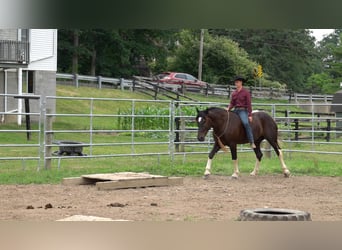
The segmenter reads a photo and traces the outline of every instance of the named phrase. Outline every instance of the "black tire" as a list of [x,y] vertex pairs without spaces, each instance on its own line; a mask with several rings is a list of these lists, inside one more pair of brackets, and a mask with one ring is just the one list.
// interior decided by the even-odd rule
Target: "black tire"
[[242,221],[311,221],[311,217],[310,213],[297,210],[287,209],[262,208],[258,208],[260,209],[250,209],[242,210],[240,213],[240,218],[238,218]]

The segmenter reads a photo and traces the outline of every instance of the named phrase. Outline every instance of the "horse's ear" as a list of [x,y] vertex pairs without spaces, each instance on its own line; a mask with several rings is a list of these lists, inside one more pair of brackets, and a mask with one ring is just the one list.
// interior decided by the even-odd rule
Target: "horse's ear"
[[196,110],[198,114],[200,112],[198,108],[196,106]]

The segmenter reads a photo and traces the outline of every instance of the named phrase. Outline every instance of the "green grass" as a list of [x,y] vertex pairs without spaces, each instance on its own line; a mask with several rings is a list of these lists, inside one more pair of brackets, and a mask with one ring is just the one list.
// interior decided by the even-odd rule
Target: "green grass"
[[[0,178],[1,184],[19,184],[42,183],[60,183],[63,177],[76,177],[84,174],[128,171],[141,172],[148,172],[152,174],[159,174],[169,176],[202,176],[205,168],[207,156],[206,154],[197,155],[177,156],[172,162],[169,156],[144,156],[91,159],[61,159],[60,168],[57,167],[57,160],[53,160],[52,169],[37,171],[34,162],[26,162],[24,167],[20,162],[14,163],[14,161],[2,162],[0,170]],[[301,153],[292,153],[291,157],[285,152],[285,161],[292,174],[298,176],[302,175],[321,176],[342,176],[342,171],[339,163],[342,159],[341,155],[333,158],[326,155],[309,155]],[[230,176],[233,172],[233,166],[229,155],[225,153],[220,153],[214,158],[212,170],[212,174]],[[271,158],[264,158],[261,165],[260,171],[260,175],[277,174],[281,174],[281,170],[279,160],[274,156]],[[239,164],[241,175],[247,175],[252,171],[255,161],[253,153],[239,153]]]
[[[207,158],[207,153],[193,155],[176,155],[173,160],[168,155],[152,156],[135,156],[102,158],[94,159],[90,158],[62,159],[58,169],[58,160],[52,160],[52,168],[45,171],[43,167],[44,163],[40,162],[41,171],[37,171],[38,164],[37,160],[0,161],[0,184],[59,183],[63,177],[79,176],[83,174],[128,171],[147,172],[170,176],[199,176],[203,174]],[[290,171],[295,175],[336,176],[342,176],[342,155],[334,155],[299,153],[285,153],[285,160]],[[85,87],[76,88],[69,86],[57,85],[57,96],[92,97],[149,100],[148,96],[128,91],[89,88]],[[135,153],[168,152],[169,147],[167,143],[169,139],[167,133],[160,133],[138,132],[134,138],[134,142],[156,142],[160,144],[152,145],[137,145],[133,148]],[[131,110],[132,100],[125,101],[94,101],[92,113],[97,114],[129,114]],[[57,114],[89,114],[90,100],[73,101],[62,99],[57,99]],[[89,130],[90,117],[57,117],[52,125],[54,130],[82,129]],[[93,134],[92,143],[123,143],[130,142],[132,138],[130,132],[120,133],[102,132]],[[135,101],[135,113],[163,115],[167,113],[168,105],[164,103],[151,103],[144,101]],[[233,169],[229,154],[221,153],[214,158],[212,172],[214,174],[231,176]],[[84,148],[84,153],[89,154],[91,149],[93,154],[121,154],[133,152],[131,146],[121,145],[117,146],[97,146]],[[31,142],[26,142],[26,133],[0,133],[0,140],[2,144],[16,144],[38,143],[38,133],[33,133]],[[37,155],[39,148],[17,147],[0,147],[0,157]],[[120,129],[120,122],[118,117],[95,117],[92,121],[94,129],[111,130]],[[255,156],[250,152],[244,153],[238,152],[241,174],[247,174],[252,171],[255,161]],[[281,174],[279,160],[273,155],[272,159],[263,159],[260,174]],[[54,140],[72,140],[90,143],[90,137],[88,133],[54,133]],[[191,94],[193,98],[208,102],[228,103],[228,99],[216,97],[207,97]],[[312,150],[312,145],[298,143],[296,144],[284,144],[283,149],[301,149]],[[314,145],[315,148],[324,151],[341,151],[341,146],[331,145]],[[152,119],[136,121],[144,127],[156,128],[155,121]],[[275,100],[267,100],[253,99],[257,106],[262,107],[262,104],[272,104]],[[186,107],[182,112],[188,115],[195,112],[195,107]],[[1,125],[1,129],[18,129],[17,125],[10,124],[8,125]],[[129,128],[131,120],[124,122],[125,128]],[[191,146],[187,146],[186,151],[190,152],[194,150]],[[276,101],[280,105],[285,105],[287,101]],[[298,110],[296,106],[291,106],[291,110]],[[37,129],[37,124],[33,124],[33,129]],[[341,143],[341,139],[332,139]],[[58,150],[57,146],[52,149]],[[206,151],[207,147],[201,150]],[[25,129],[23,125],[20,129]]]

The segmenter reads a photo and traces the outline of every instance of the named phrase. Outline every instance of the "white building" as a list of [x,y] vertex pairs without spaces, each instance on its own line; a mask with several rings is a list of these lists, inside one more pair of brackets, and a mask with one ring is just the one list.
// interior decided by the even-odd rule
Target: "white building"
[[[18,94],[16,95],[31,94],[45,96],[47,95],[54,96],[56,92],[57,51],[57,29],[0,29],[0,94]],[[23,109],[23,99],[4,95],[0,95],[0,112],[11,113],[21,112]],[[39,101],[35,100],[30,100],[30,108],[31,112],[39,112]],[[13,115],[7,116],[4,113],[0,118],[2,122],[8,122],[13,119]],[[47,107],[53,111],[55,110],[55,102],[50,102]],[[22,116],[18,115],[17,118],[18,124],[21,124]]]

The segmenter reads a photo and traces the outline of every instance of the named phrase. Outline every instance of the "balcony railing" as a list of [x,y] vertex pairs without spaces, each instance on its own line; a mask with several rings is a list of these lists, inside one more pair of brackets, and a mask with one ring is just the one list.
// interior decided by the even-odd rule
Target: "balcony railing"
[[29,62],[29,42],[16,41],[10,40],[0,40],[0,63],[17,64],[28,64]]

